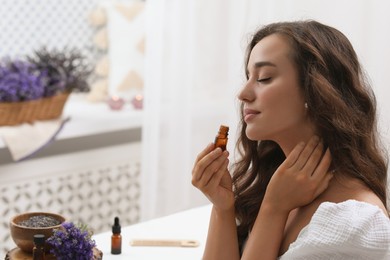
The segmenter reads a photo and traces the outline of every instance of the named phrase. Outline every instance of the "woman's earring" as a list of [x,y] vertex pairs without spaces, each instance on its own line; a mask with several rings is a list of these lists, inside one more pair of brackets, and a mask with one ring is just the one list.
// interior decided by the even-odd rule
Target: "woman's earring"
[[308,109],[308,105],[305,101],[304,107],[305,105],[305,109]]

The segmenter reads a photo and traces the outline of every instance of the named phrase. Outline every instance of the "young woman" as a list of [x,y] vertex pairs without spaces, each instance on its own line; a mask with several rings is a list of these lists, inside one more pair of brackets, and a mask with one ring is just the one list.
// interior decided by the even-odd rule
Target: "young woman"
[[246,73],[247,81],[241,90],[238,97],[241,102],[241,130],[237,145],[241,159],[233,164],[232,176],[228,170],[228,153],[210,144],[198,155],[194,165],[192,183],[207,196],[213,205],[204,259],[311,259],[390,259],[390,222],[386,203],[387,165],[377,139],[375,98],[360,66],[356,53],[347,38],[338,30],[315,21],[301,21],[270,24],[260,29],[253,37],[248,47],[246,62]]

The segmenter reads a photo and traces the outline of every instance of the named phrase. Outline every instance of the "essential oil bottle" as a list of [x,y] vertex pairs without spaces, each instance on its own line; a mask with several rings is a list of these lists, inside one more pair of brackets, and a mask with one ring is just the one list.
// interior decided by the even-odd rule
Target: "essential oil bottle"
[[42,234],[37,234],[33,236],[34,247],[33,248],[33,260],[45,260],[45,236]]
[[115,217],[114,221],[114,225],[112,227],[111,246],[111,254],[121,254],[122,242],[121,232],[121,228],[118,217]]
[[215,143],[215,148],[220,147],[224,152],[226,149],[226,148],[228,140],[228,135],[229,127],[224,125],[221,125],[219,129],[219,131],[216,137],[215,138],[214,145]]

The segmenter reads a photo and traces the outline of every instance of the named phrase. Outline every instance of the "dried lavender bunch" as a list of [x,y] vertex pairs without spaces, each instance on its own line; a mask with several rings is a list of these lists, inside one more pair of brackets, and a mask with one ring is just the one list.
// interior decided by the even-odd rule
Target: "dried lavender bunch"
[[89,231],[85,225],[80,225],[76,226],[71,222],[64,222],[62,225],[63,229],[58,229],[53,232],[53,235],[46,240],[46,243],[50,245],[51,247],[50,253],[54,255],[59,260],[77,259],[78,260],[89,260],[93,258],[93,249],[95,246],[95,241],[91,239],[92,233],[93,232]]
[[41,98],[44,92],[45,82],[40,72],[37,67],[33,63],[21,60],[11,60],[9,59],[0,63],[0,102],[12,102],[25,101],[37,99]]
[[66,49],[63,51],[53,50],[49,51],[44,47],[34,52],[34,56],[29,56],[28,60],[37,66],[42,73],[46,73],[46,89],[45,96],[51,96],[65,91],[70,92],[74,91],[77,92],[87,92],[90,90],[88,82],[88,79],[92,72],[92,66],[87,61],[85,57],[81,52],[74,48],[72,49]]
[[45,82],[45,89],[43,97],[49,97],[65,91],[66,79],[66,75],[64,70],[60,64],[58,64],[58,60],[49,52],[45,49],[41,49],[43,50],[36,51],[34,57],[28,57],[28,60],[36,66],[41,72]]

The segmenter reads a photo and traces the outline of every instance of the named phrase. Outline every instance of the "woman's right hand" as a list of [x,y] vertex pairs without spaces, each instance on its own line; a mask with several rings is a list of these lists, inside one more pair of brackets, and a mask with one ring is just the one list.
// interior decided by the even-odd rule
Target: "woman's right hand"
[[232,179],[228,169],[229,160],[228,159],[229,151],[223,151],[219,148],[215,148],[214,144],[210,143],[197,157],[192,172],[192,184],[197,188],[202,191],[214,206],[217,210],[228,210],[234,208],[234,196],[232,186]]

